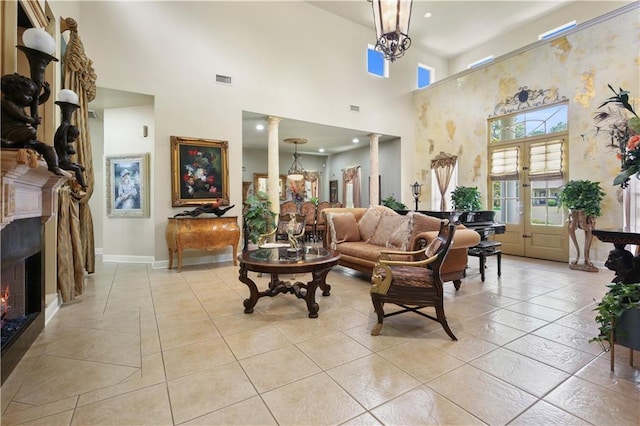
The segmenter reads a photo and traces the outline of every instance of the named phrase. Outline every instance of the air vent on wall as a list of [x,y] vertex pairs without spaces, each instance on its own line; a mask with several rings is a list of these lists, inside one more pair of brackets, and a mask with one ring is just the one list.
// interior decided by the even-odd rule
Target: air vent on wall
[[88,118],[90,119],[94,119],[98,120],[99,118],[95,111],[93,110],[88,110]]
[[216,74],[216,83],[232,86],[232,78],[229,76],[227,76]]
[[358,112],[360,111],[360,107],[356,105],[351,105],[350,107],[350,111],[354,112]]

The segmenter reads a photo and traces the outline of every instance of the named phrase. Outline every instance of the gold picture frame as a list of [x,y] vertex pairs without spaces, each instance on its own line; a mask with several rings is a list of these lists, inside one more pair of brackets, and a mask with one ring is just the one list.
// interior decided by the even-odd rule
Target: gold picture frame
[[106,198],[107,216],[111,218],[119,217],[136,218],[150,218],[149,205],[149,152],[141,154],[111,155],[105,156],[106,191]]
[[216,202],[221,205],[229,205],[228,141],[175,136],[171,136],[171,166],[172,188],[172,207],[189,206],[199,206],[205,203]]
[[[253,182],[253,191],[254,195],[261,191],[266,193],[268,185],[267,184],[268,178],[268,174],[258,173],[254,173]],[[284,175],[280,175],[279,196],[279,200],[285,200],[286,196],[286,187],[287,177]]]

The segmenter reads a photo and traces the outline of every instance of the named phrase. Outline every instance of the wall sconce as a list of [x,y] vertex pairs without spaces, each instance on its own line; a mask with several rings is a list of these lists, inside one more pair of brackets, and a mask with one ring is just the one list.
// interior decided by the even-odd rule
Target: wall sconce
[[420,184],[416,181],[414,184],[410,185],[412,189],[412,193],[415,201],[415,211],[419,210],[418,209],[418,203],[420,195],[422,184]]
[[408,34],[412,4],[412,0],[372,0],[372,5],[377,39],[375,49],[383,53],[384,58],[392,62],[403,56],[405,52],[411,45],[411,40]]

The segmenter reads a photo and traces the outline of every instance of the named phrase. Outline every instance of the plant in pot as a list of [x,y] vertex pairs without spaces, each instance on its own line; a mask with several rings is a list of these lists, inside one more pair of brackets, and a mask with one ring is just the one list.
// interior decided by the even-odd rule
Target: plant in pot
[[457,186],[451,194],[451,199],[454,211],[477,211],[482,209],[481,201],[481,194],[477,187],[473,187]]
[[615,343],[631,348],[635,350],[640,350],[640,283],[634,283],[628,284],[620,282],[615,282],[608,285],[609,290],[602,298],[594,310],[598,313],[595,319],[599,326],[599,334],[590,340],[590,342],[596,341],[600,343],[606,351],[607,348],[604,342],[608,342],[610,347]]
[[244,210],[243,214],[244,218],[245,234],[245,249],[247,241],[257,245],[260,236],[267,233],[275,227],[275,220],[276,214],[270,210],[271,204],[266,193],[262,192],[258,192],[254,195],[248,196],[245,202]]
[[[564,185],[560,191],[558,197],[559,204],[569,210],[569,215],[567,227],[569,235],[575,247],[577,254],[576,259],[569,264],[570,269],[587,271],[588,272],[597,272],[598,268],[590,261],[589,254],[591,244],[593,237],[591,232],[595,227],[596,222],[595,218],[601,216],[601,203],[606,193],[600,188],[600,183],[588,180],[571,180]],[[580,254],[580,250],[575,233],[576,229],[582,229],[585,233],[584,264],[579,264]]]
[[393,195],[390,196],[382,200],[382,205],[383,205],[394,210],[407,210],[407,206],[401,202],[396,200]]

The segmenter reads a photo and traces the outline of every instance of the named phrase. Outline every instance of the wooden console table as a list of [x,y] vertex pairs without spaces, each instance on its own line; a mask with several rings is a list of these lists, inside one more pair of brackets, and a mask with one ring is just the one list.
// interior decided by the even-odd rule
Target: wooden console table
[[177,253],[178,261],[177,271],[180,272],[182,267],[182,255],[183,249],[188,248],[209,251],[231,245],[233,249],[233,257],[234,265],[237,265],[237,250],[240,234],[240,229],[238,225],[236,216],[230,216],[228,217],[177,217],[169,218],[166,233],[166,237],[169,254],[169,269],[172,269],[174,253]]

